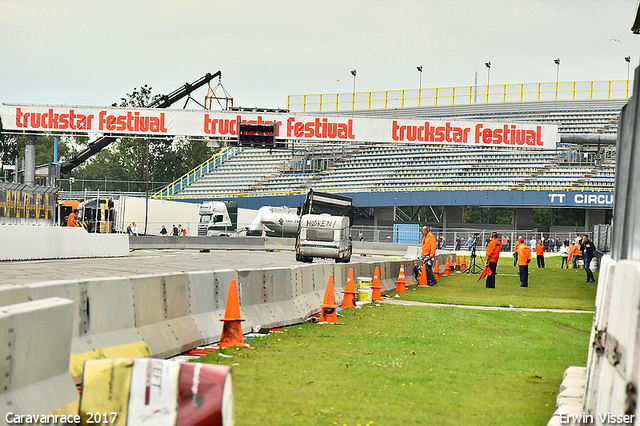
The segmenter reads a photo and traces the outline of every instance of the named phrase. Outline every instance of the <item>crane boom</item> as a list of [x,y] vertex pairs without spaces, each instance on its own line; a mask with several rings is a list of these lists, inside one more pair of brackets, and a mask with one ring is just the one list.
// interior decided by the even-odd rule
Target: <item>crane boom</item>
[[[187,83],[167,95],[163,95],[145,107],[149,108],[167,108],[177,101],[189,95],[194,91],[207,84],[216,77],[221,77],[221,70],[213,74],[209,73],[192,83]],[[65,161],[61,165],[61,174],[67,174],[104,148],[116,140],[120,136],[104,135],[90,143],[85,149],[70,159]]]

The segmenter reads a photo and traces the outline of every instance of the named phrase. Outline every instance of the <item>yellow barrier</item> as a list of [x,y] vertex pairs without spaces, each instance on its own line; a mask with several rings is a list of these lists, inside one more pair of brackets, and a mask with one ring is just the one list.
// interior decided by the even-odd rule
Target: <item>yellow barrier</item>
[[216,154],[206,161],[162,189],[152,196],[152,198],[163,199],[169,199],[171,195],[184,188],[194,181],[210,171],[220,166],[225,161],[236,154],[242,151],[243,148],[239,147],[227,147]]
[[289,95],[287,99],[287,108],[293,112],[312,112],[358,110],[416,107],[423,106],[454,105],[557,100],[627,99],[634,86],[632,80],[609,80],[607,81],[589,81],[555,82],[465,86],[437,88],[409,89],[363,92],[352,92],[321,94]]

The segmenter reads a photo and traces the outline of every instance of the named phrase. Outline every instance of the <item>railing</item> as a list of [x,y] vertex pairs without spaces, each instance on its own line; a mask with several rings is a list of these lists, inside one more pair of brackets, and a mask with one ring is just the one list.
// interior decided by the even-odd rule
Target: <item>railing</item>
[[294,95],[287,96],[287,108],[293,112],[309,112],[338,111],[447,105],[460,105],[493,103],[562,100],[625,99],[629,97],[633,87],[633,80],[610,80],[608,81],[586,81],[531,83],[448,87],[440,88],[409,89],[365,92]]
[[228,159],[242,151],[242,147],[227,147],[191,171],[176,180],[152,196],[152,198],[164,199],[168,199],[174,196],[179,191],[185,188],[205,174],[218,167]]
[[[564,186],[560,185],[554,186],[528,186],[522,187],[506,186],[469,186],[458,185],[454,186],[422,186],[395,188],[351,188],[347,186],[342,189],[321,189],[325,192],[342,194],[355,193],[399,192],[430,191],[528,191],[564,191],[587,192],[613,192],[614,188],[607,187],[597,188],[583,186],[579,187]],[[247,192],[210,192],[182,194],[162,197],[175,200],[194,199],[213,199],[251,197],[262,197],[285,196],[305,194],[309,191],[303,188],[298,190],[283,191]]]

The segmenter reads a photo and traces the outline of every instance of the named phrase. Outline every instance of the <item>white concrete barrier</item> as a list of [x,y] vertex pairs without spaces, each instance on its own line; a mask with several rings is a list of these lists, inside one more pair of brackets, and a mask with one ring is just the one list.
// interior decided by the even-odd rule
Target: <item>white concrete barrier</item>
[[8,413],[21,414],[46,414],[50,413],[67,414],[77,413],[79,396],[68,369],[71,346],[74,304],[71,300],[59,298],[48,298],[43,300],[20,303],[0,308],[0,339],[1,343],[0,354],[0,424],[7,424],[6,417]]
[[0,240],[4,242],[0,247],[0,260],[22,260],[97,257],[117,257],[128,256],[129,252],[128,236],[124,234],[90,234],[84,228],[74,227],[76,228],[51,226],[9,225],[1,224],[0,229]]
[[131,277],[134,299],[135,326],[137,330],[153,355],[159,357],[167,357],[178,354],[202,344],[204,340],[201,333],[190,314],[188,277],[186,273],[175,273],[177,274],[136,276]]
[[29,288],[23,285],[10,285],[6,284],[4,285],[0,285],[0,306],[4,306],[29,301]]
[[224,317],[224,307],[220,307],[217,302],[216,286],[215,279],[215,273],[210,271],[204,271],[200,272],[188,272],[188,276],[190,299],[190,308],[191,316],[202,334],[204,343],[209,344],[220,340],[223,323],[219,320]]

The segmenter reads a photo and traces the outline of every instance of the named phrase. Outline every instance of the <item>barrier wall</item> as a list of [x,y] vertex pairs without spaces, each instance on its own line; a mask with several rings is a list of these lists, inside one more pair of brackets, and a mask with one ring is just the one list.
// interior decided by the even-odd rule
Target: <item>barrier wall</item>
[[82,228],[75,228],[51,226],[23,225],[14,225],[0,224],[0,239],[3,243],[0,247],[0,260],[21,260],[71,258],[100,257],[113,257],[128,256],[129,252],[128,237],[123,234],[90,234]]
[[0,308],[0,424],[6,424],[6,413],[27,414],[45,414],[49,413],[68,414],[77,414],[79,396],[69,372],[69,356],[70,352],[74,305],[73,301],[59,298],[50,298],[41,300],[20,303]]
[[[319,311],[329,275],[334,275],[336,302],[341,303],[348,270],[353,267],[356,276],[372,276],[376,266],[383,270],[383,290],[395,289],[395,277],[387,276],[404,262],[406,271],[413,263],[409,261],[372,261],[347,264],[309,264],[277,268],[208,271],[45,282],[19,286],[0,286],[0,302],[11,303],[30,299],[35,301],[0,307],[0,334],[5,352],[4,338],[10,329],[17,331],[12,360],[7,364],[4,351],[0,364],[1,381],[12,384],[4,393],[0,390],[0,405],[10,401],[18,414],[35,413],[45,414],[53,410],[73,412],[77,409],[77,393],[72,384],[81,380],[84,361],[92,359],[151,356],[170,357],[203,344],[219,341],[230,282],[236,280],[240,297],[243,333],[257,327],[270,328],[300,323]],[[30,306],[29,312],[43,310],[49,317],[22,316],[23,306]],[[47,348],[46,354],[36,349]]]

